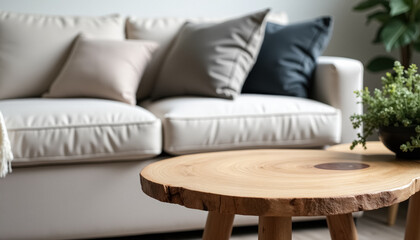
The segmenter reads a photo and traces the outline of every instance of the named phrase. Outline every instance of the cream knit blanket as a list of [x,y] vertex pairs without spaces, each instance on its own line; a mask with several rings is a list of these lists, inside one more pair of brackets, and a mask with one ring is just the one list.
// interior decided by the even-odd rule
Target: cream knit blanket
[[6,176],[6,174],[12,172],[11,163],[13,159],[13,155],[12,153],[10,141],[8,137],[7,131],[2,113],[0,111],[0,177],[2,178]]

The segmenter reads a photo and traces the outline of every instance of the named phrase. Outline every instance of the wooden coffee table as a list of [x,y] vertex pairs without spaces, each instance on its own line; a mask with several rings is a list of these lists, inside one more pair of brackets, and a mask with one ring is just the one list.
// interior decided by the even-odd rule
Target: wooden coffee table
[[156,162],[146,167],[140,174],[142,189],[146,194],[160,201],[179,204],[191,208],[209,211],[203,236],[204,240],[224,240],[229,239],[235,214],[259,216],[259,240],[268,240],[291,239],[291,216],[326,216],[332,240],[357,240],[357,233],[351,213],[356,211],[369,210],[385,207],[406,200],[412,196],[407,226],[406,240],[420,239],[419,223],[420,213],[420,181],[420,163],[413,161],[396,161],[392,155],[381,157],[321,150],[244,150],[186,155]]

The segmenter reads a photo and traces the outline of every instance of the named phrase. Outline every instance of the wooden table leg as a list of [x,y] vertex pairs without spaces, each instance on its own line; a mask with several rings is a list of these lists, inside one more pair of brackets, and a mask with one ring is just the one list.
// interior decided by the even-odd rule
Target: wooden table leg
[[229,240],[229,239],[231,235],[234,216],[233,214],[223,214],[216,212],[209,212],[207,218],[207,220],[203,234],[203,240]]
[[420,192],[417,192],[415,195],[411,196],[410,200],[409,201],[408,213],[407,218],[405,236],[405,240],[420,240]]
[[327,222],[332,240],[356,240],[358,239],[357,232],[354,222],[353,217],[351,213],[347,214],[339,215],[333,215],[327,216]]
[[292,238],[292,222],[291,217],[268,217],[260,216],[259,219],[258,240],[291,240]]
[[391,226],[395,225],[395,222],[397,217],[399,205],[397,202],[397,204],[391,205],[388,209],[388,225]]

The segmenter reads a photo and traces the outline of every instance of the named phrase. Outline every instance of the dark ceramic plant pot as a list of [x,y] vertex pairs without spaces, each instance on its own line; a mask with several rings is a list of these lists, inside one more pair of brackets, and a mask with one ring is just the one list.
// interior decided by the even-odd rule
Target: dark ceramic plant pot
[[415,126],[411,127],[392,127],[379,127],[379,138],[386,147],[393,152],[396,153],[397,158],[406,159],[416,159],[420,160],[420,149],[417,148],[413,151],[403,152],[400,148],[400,146],[408,141],[410,141],[410,137],[417,135],[415,131]]

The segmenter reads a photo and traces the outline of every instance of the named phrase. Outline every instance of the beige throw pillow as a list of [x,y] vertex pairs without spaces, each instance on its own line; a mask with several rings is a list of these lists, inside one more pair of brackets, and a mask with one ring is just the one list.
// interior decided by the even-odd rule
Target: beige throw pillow
[[127,103],[133,105],[136,103],[136,93],[139,82],[144,70],[151,58],[153,51],[157,48],[157,44],[149,41],[133,40],[122,41],[112,40],[96,40],[90,39],[80,36],[77,40],[70,56],[60,73],[51,86],[49,92],[42,96],[51,98],[74,97],[86,97],[110,99]]
[[152,99],[158,99],[166,97],[190,95],[231,99],[235,98],[240,92],[243,84],[257,57],[264,36],[265,24],[265,18],[269,10],[265,10],[253,14],[219,23],[206,23],[202,24],[186,23],[182,28],[174,43],[171,47],[162,65],[151,95]]

